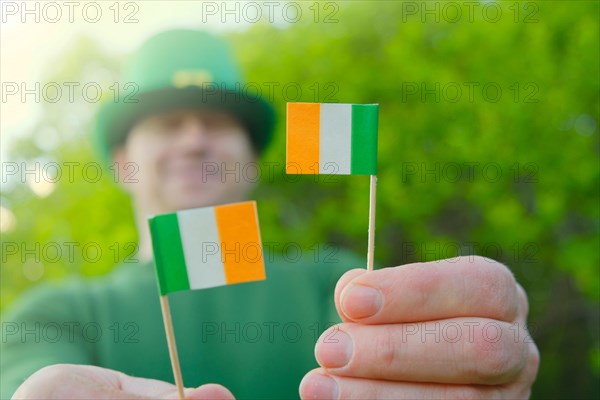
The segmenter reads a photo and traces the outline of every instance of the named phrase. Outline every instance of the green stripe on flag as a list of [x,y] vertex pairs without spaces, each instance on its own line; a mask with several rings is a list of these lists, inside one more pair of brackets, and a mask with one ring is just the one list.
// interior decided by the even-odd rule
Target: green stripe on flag
[[190,288],[185,260],[177,215],[176,213],[157,216],[149,219],[149,222],[155,259],[156,273],[159,286],[159,290],[161,295],[180,290],[189,290]]
[[351,154],[351,174],[356,174],[377,175],[377,150],[378,128],[378,115],[379,105],[375,104],[352,104],[352,131]]

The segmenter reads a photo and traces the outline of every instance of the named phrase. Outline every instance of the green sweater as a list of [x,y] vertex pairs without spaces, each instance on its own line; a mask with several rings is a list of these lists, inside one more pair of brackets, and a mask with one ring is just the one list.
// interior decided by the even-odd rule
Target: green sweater
[[[305,373],[317,366],[314,356],[314,346],[321,332],[330,324],[339,322],[333,299],[335,283],[346,270],[364,265],[360,259],[340,252],[329,260],[316,263],[307,256],[304,262],[284,263],[281,259],[266,263],[267,280],[195,291],[176,292],[169,296],[178,351],[186,387],[194,387],[206,383],[218,383],[228,387],[237,398],[298,398],[298,386]],[[129,375],[173,382],[153,264],[121,264],[107,276],[93,279],[73,278],[59,284],[38,286],[20,298],[3,318],[0,360],[2,399],[9,398],[24,379],[44,366],[60,363],[89,364],[120,371]]]

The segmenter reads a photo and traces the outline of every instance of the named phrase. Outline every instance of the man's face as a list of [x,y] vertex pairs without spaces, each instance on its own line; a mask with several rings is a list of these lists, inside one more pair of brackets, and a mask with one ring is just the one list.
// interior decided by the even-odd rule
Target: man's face
[[242,172],[248,163],[256,162],[257,158],[246,130],[238,120],[229,113],[213,110],[189,110],[185,109],[156,114],[140,121],[131,129],[125,145],[115,151],[113,155],[121,170],[121,182],[132,195],[137,207],[142,207],[142,211],[148,213],[161,213],[244,200],[252,186],[251,182],[244,178]]

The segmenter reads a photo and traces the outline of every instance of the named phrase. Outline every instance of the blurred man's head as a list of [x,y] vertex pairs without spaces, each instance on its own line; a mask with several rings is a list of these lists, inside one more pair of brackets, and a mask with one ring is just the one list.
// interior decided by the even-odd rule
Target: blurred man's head
[[132,195],[136,205],[150,213],[168,212],[184,209],[245,200],[252,184],[241,176],[240,171],[248,164],[257,161],[257,154],[247,130],[235,115],[225,111],[197,108],[199,109],[179,109],[155,114],[142,119],[132,127],[124,144],[114,150],[113,158],[121,168],[120,176],[125,177],[132,172],[134,164],[137,170],[136,179],[122,182],[125,187]]
[[252,185],[241,177],[225,172],[243,169],[249,163],[254,162],[270,141],[274,124],[274,113],[271,105],[259,97],[248,95],[242,76],[226,42],[220,38],[202,32],[190,30],[173,30],[156,35],[143,44],[125,66],[120,93],[122,97],[114,102],[104,104],[97,116],[95,133],[96,145],[107,163],[117,162],[123,187],[131,194],[139,216],[243,200],[247,195]]

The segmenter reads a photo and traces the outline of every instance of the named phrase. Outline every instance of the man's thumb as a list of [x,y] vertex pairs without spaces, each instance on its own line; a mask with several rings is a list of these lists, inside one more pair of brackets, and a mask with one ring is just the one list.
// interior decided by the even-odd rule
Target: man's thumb
[[185,389],[185,399],[196,400],[235,400],[235,398],[229,390],[223,386],[216,384],[206,384],[197,388],[191,389]]

